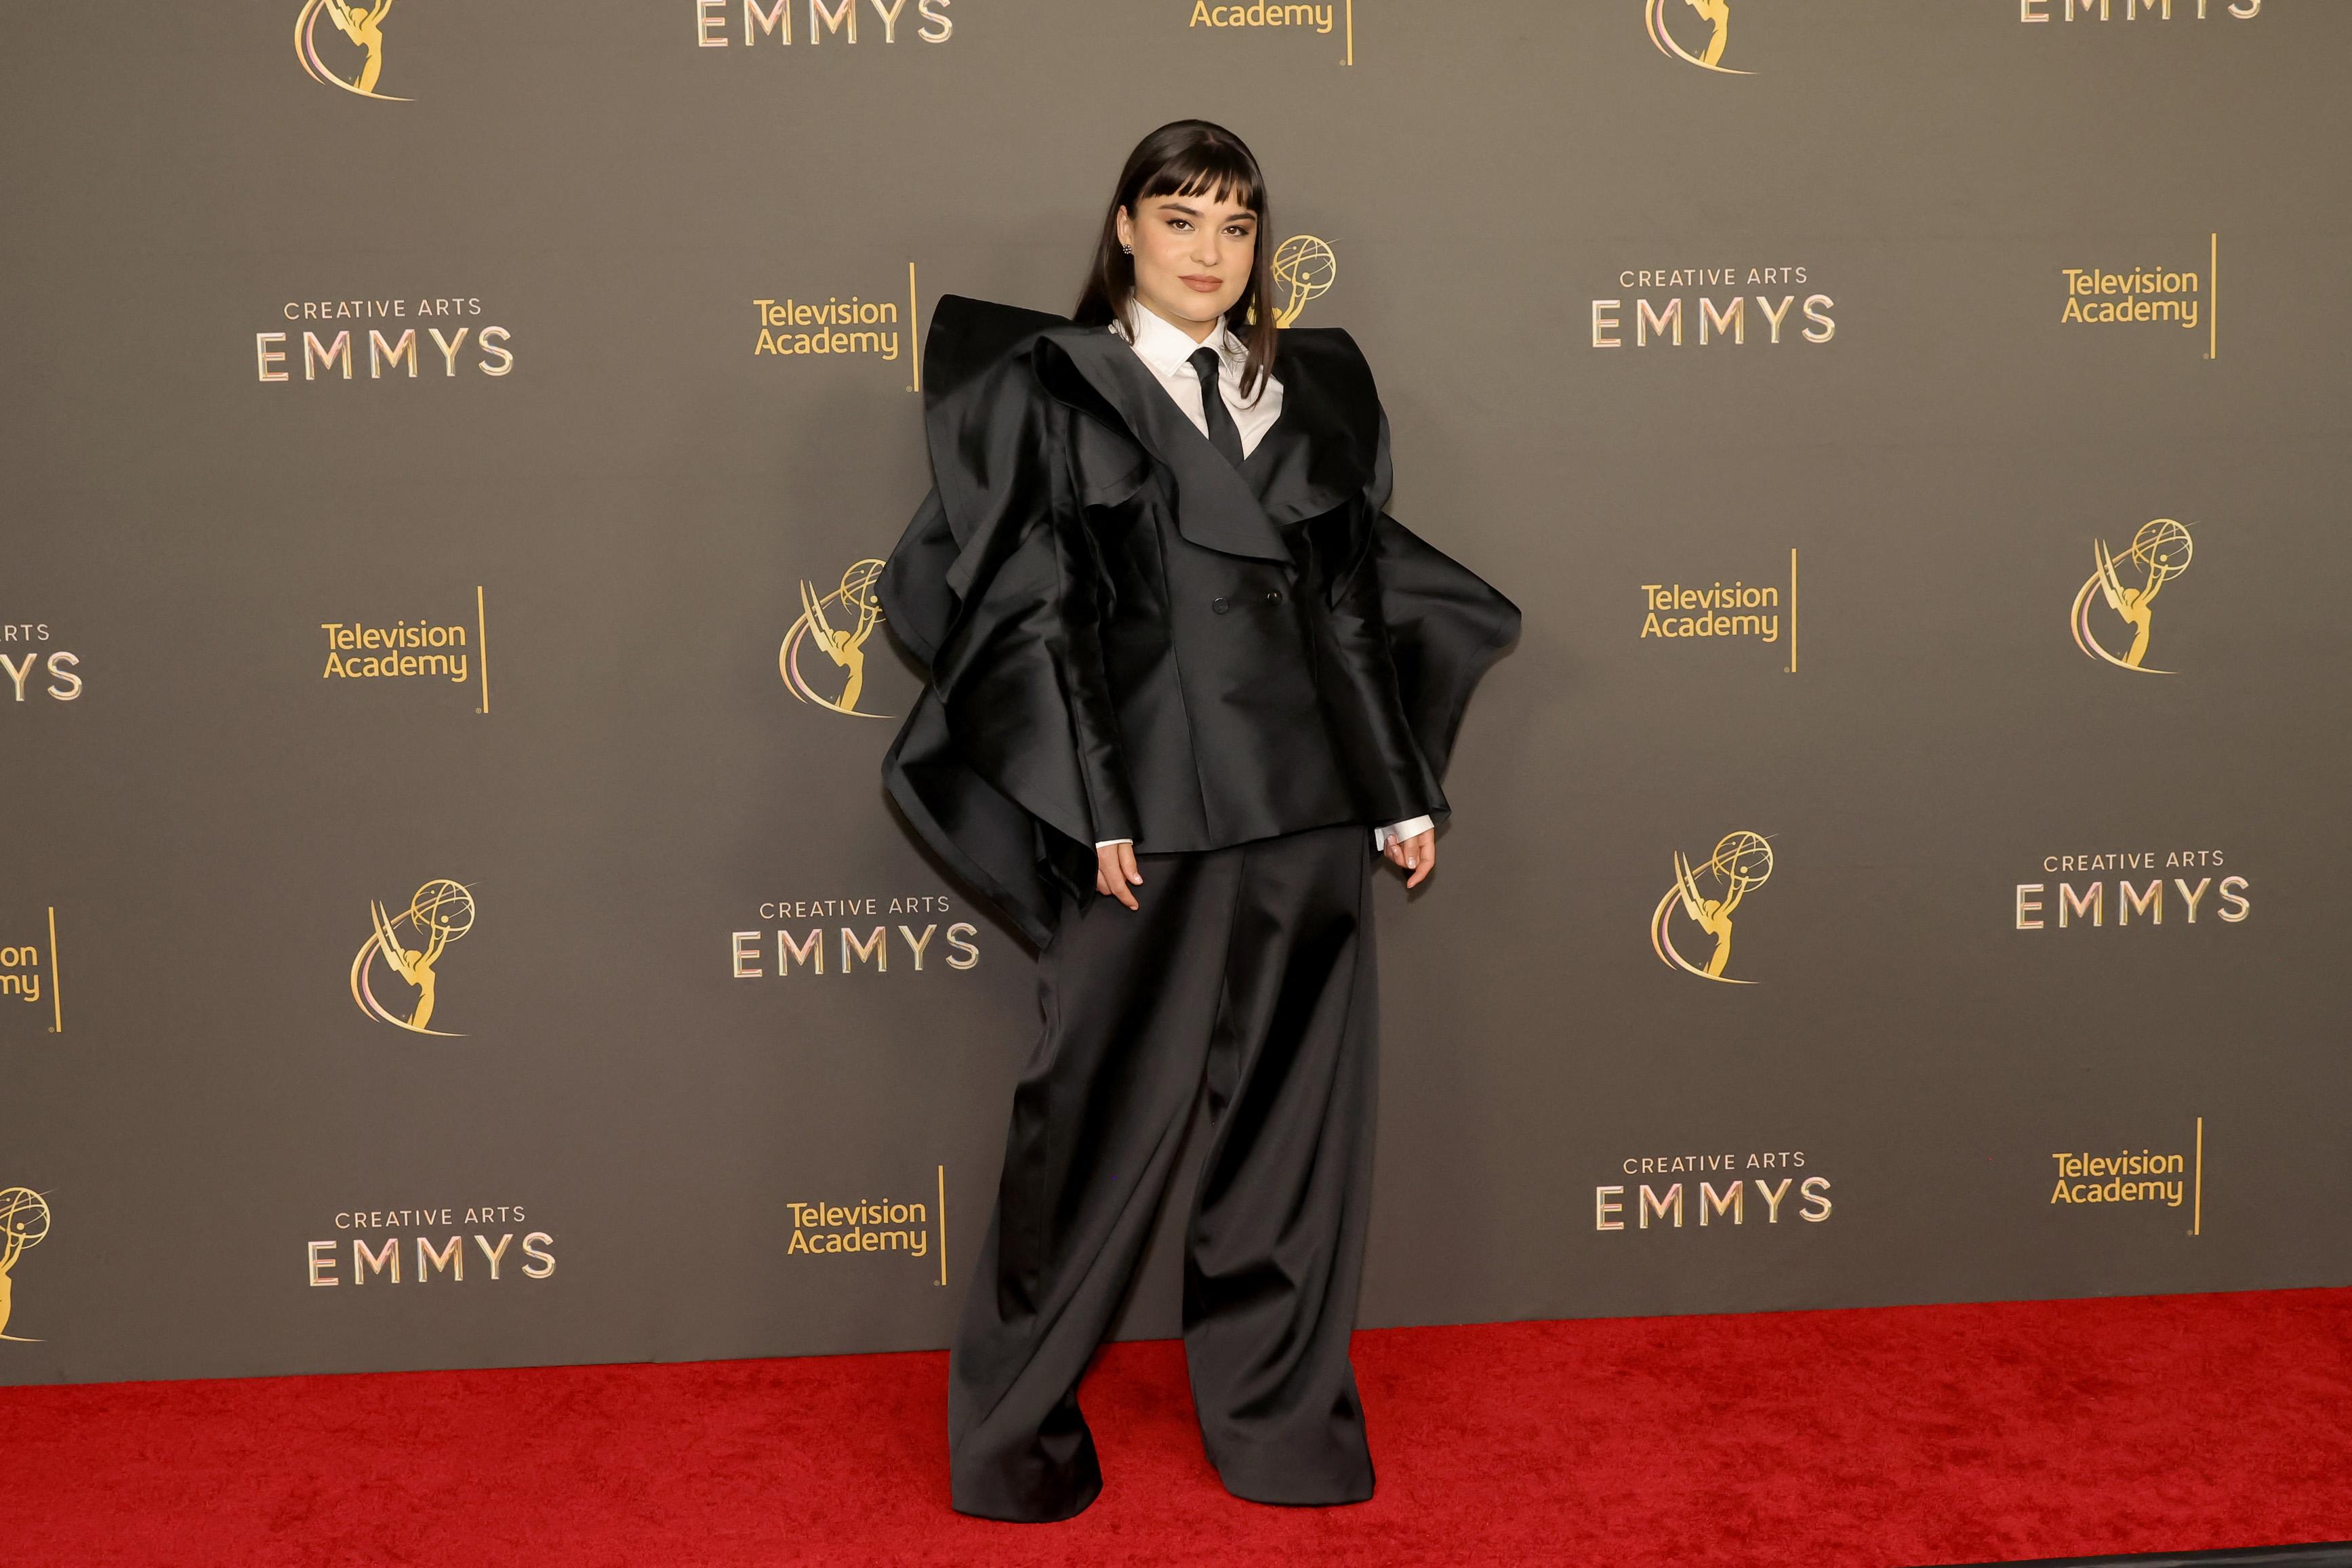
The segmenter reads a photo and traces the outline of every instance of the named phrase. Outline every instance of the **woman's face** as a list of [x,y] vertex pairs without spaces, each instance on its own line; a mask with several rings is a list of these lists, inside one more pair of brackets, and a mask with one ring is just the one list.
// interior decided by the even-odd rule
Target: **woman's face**
[[1233,307],[1247,286],[1254,266],[1257,223],[1255,214],[1230,201],[1199,193],[1144,197],[1134,214],[1121,206],[1116,220],[1121,243],[1131,247],[1138,301],[1202,340],[1221,316]]

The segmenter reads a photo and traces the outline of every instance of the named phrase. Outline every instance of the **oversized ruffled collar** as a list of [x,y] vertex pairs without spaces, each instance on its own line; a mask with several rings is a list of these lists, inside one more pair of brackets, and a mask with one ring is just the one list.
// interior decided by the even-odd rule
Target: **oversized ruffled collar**
[[1128,435],[1172,477],[1177,530],[1193,544],[1232,554],[1287,562],[1292,556],[1280,533],[1283,526],[1339,507],[1359,493],[1384,501],[1387,476],[1378,472],[1381,413],[1370,373],[1351,338],[1339,329],[1288,329],[1283,332],[1276,366],[1284,383],[1283,413],[1239,469],[1220,455],[1157,382],[1129,345],[1106,328],[1081,327],[1063,317],[950,294],[939,299],[924,348],[926,410],[934,452],[951,452],[969,399],[1007,357],[1026,356],[1043,390],[1054,399]]

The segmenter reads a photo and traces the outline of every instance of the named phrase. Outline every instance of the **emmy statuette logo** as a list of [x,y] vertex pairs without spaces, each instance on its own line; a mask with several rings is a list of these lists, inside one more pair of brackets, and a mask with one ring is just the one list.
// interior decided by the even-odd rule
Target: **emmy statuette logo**
[[[1727,46],[1731,0],[1644,0],[1644,25],[1651,39],[1661,53],[1704,69],[1725,74],[1753,74],[1720,63]],[[1696,54],[1680,41],[1669,23],[1669,12],[1679,17],[1679,5],[1687,5],[1709,29],[1704,41],[1693,37],[1699,49]]]
[[13,1270],[24,1252],[47,1238],[51,1221],[50,1209],[44,1197],[25,1186],[0,1189],[0,1339],[20,1343],[39,1343],[5,1333],[12,1312]]
[[[2187,526],[2168,517],[2146,522],[2137,532],[2126,554],[2117,558],[2104,540],[2094,540],[2095,569],[2077,591],[2069,615],[2074,639],[2084,654],[2136,673],[2173,673],[2144,664],[2153,629],[2153,602],[2164,585],[2184,574],[2191,562],[2194,547]],[[2101,637],[2094,618],[2095,599],[2102,601],[2131,633],[2126,650],[2119,655]]]
[[[373,5],[346,0],[304,0],[295,24],[294,40],[298,57],[307,76],[358,96],[387,101],[412,101],[403,97],[375,91],[383,67],[383,22],[394,0],[375,0]],[[323,16],[360,53],[361,58],[347,63],[356,69],[340,71],[320,49],[319,25]],[[332,55],[347,58],[348,50],[334,46]]]
[[[1654,907],[1649,926],[1653,948],[1662,963],[1695,977],[1732,984],[1754,984],[1725,975],[1731,950],[1734,913],[1748,893],[1767,882],[1774,870],[1774,853],[1763,834],[1738,830],[1721,838],[1708,861],[1695,868],[1681,852],[1675,852],[1675,881]],[[1703,966],[1684,956],[1675,943],[1675,910],[1713,941],[1713,947]]]
[[1277,328],[1287,328],[1296,322],[1309,300],[1328,291],[1336,280],[1336,255],[1328,242],[1309,235],[1297,235],[1286,239],[1277,247],[1269,264],[1273,281],[1283,300],[1276,307],[1275,321]]
[[[457,1032],[430,1028],[437,999],[437,966],[449,946],[472,930],[478,909],[468,887],[451,879],[434,879],[418,887],[406,909],[394,917],[379,903],[371,901],[372,932],[354,957],[350,978],[352,999],[365,1016],[415,1033],[461,1039]],[[404,1016],[376,995],[375,977],[380,967],[417,992],[416,1001]]]
[[[779,673],[796,699],[851,716],[892,717],[858,707],[866,672],[866,644],[884,617],[874,585],[885,563],[877,558],[855,561],[843,574],[838,587],[822,595],[807,579],[799,583],[803,612],[791,626],[779,650]],[[812,650],[834,667],[831,671],[805,657]],[[814,664],[822,680],[812,680],[806,669]]]

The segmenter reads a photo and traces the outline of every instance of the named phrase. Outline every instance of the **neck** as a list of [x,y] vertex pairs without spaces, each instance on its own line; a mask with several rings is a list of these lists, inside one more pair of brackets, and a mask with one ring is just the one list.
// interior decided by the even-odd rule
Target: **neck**
[[1154,306],[1139,292],[1131,296],[1134,302],[1163,320],[1183,331],[1195,342],[1204,342],[1220,326],[1222,318],[1212,319],[1204,323],[1169,314]]

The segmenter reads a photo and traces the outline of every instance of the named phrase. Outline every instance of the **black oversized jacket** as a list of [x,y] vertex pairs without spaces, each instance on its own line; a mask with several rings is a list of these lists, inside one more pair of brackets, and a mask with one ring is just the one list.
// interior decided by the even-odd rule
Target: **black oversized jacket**
[[1504,596],[1388,517],[1388,431],[1367,364],[1344,330],[1290,329],[1281,336],[1282,413],[1238,470],[1202,436],[1120,338],[1053,316],[949,295],[940,299],[924,350],[927,433],[936,485],[891,555],[877,587],[887,622],[930,671],[930,681],[883,763],[885,786],[929,847],[1041,946],[1049,940],[1061,898],[1091,895],[1096,841],[1130,836],[1139,852],[1201,851],[1339,822],[1381,824],[1448,810],[1439,780],[1472,686],[1517,633],[1518,612]]

